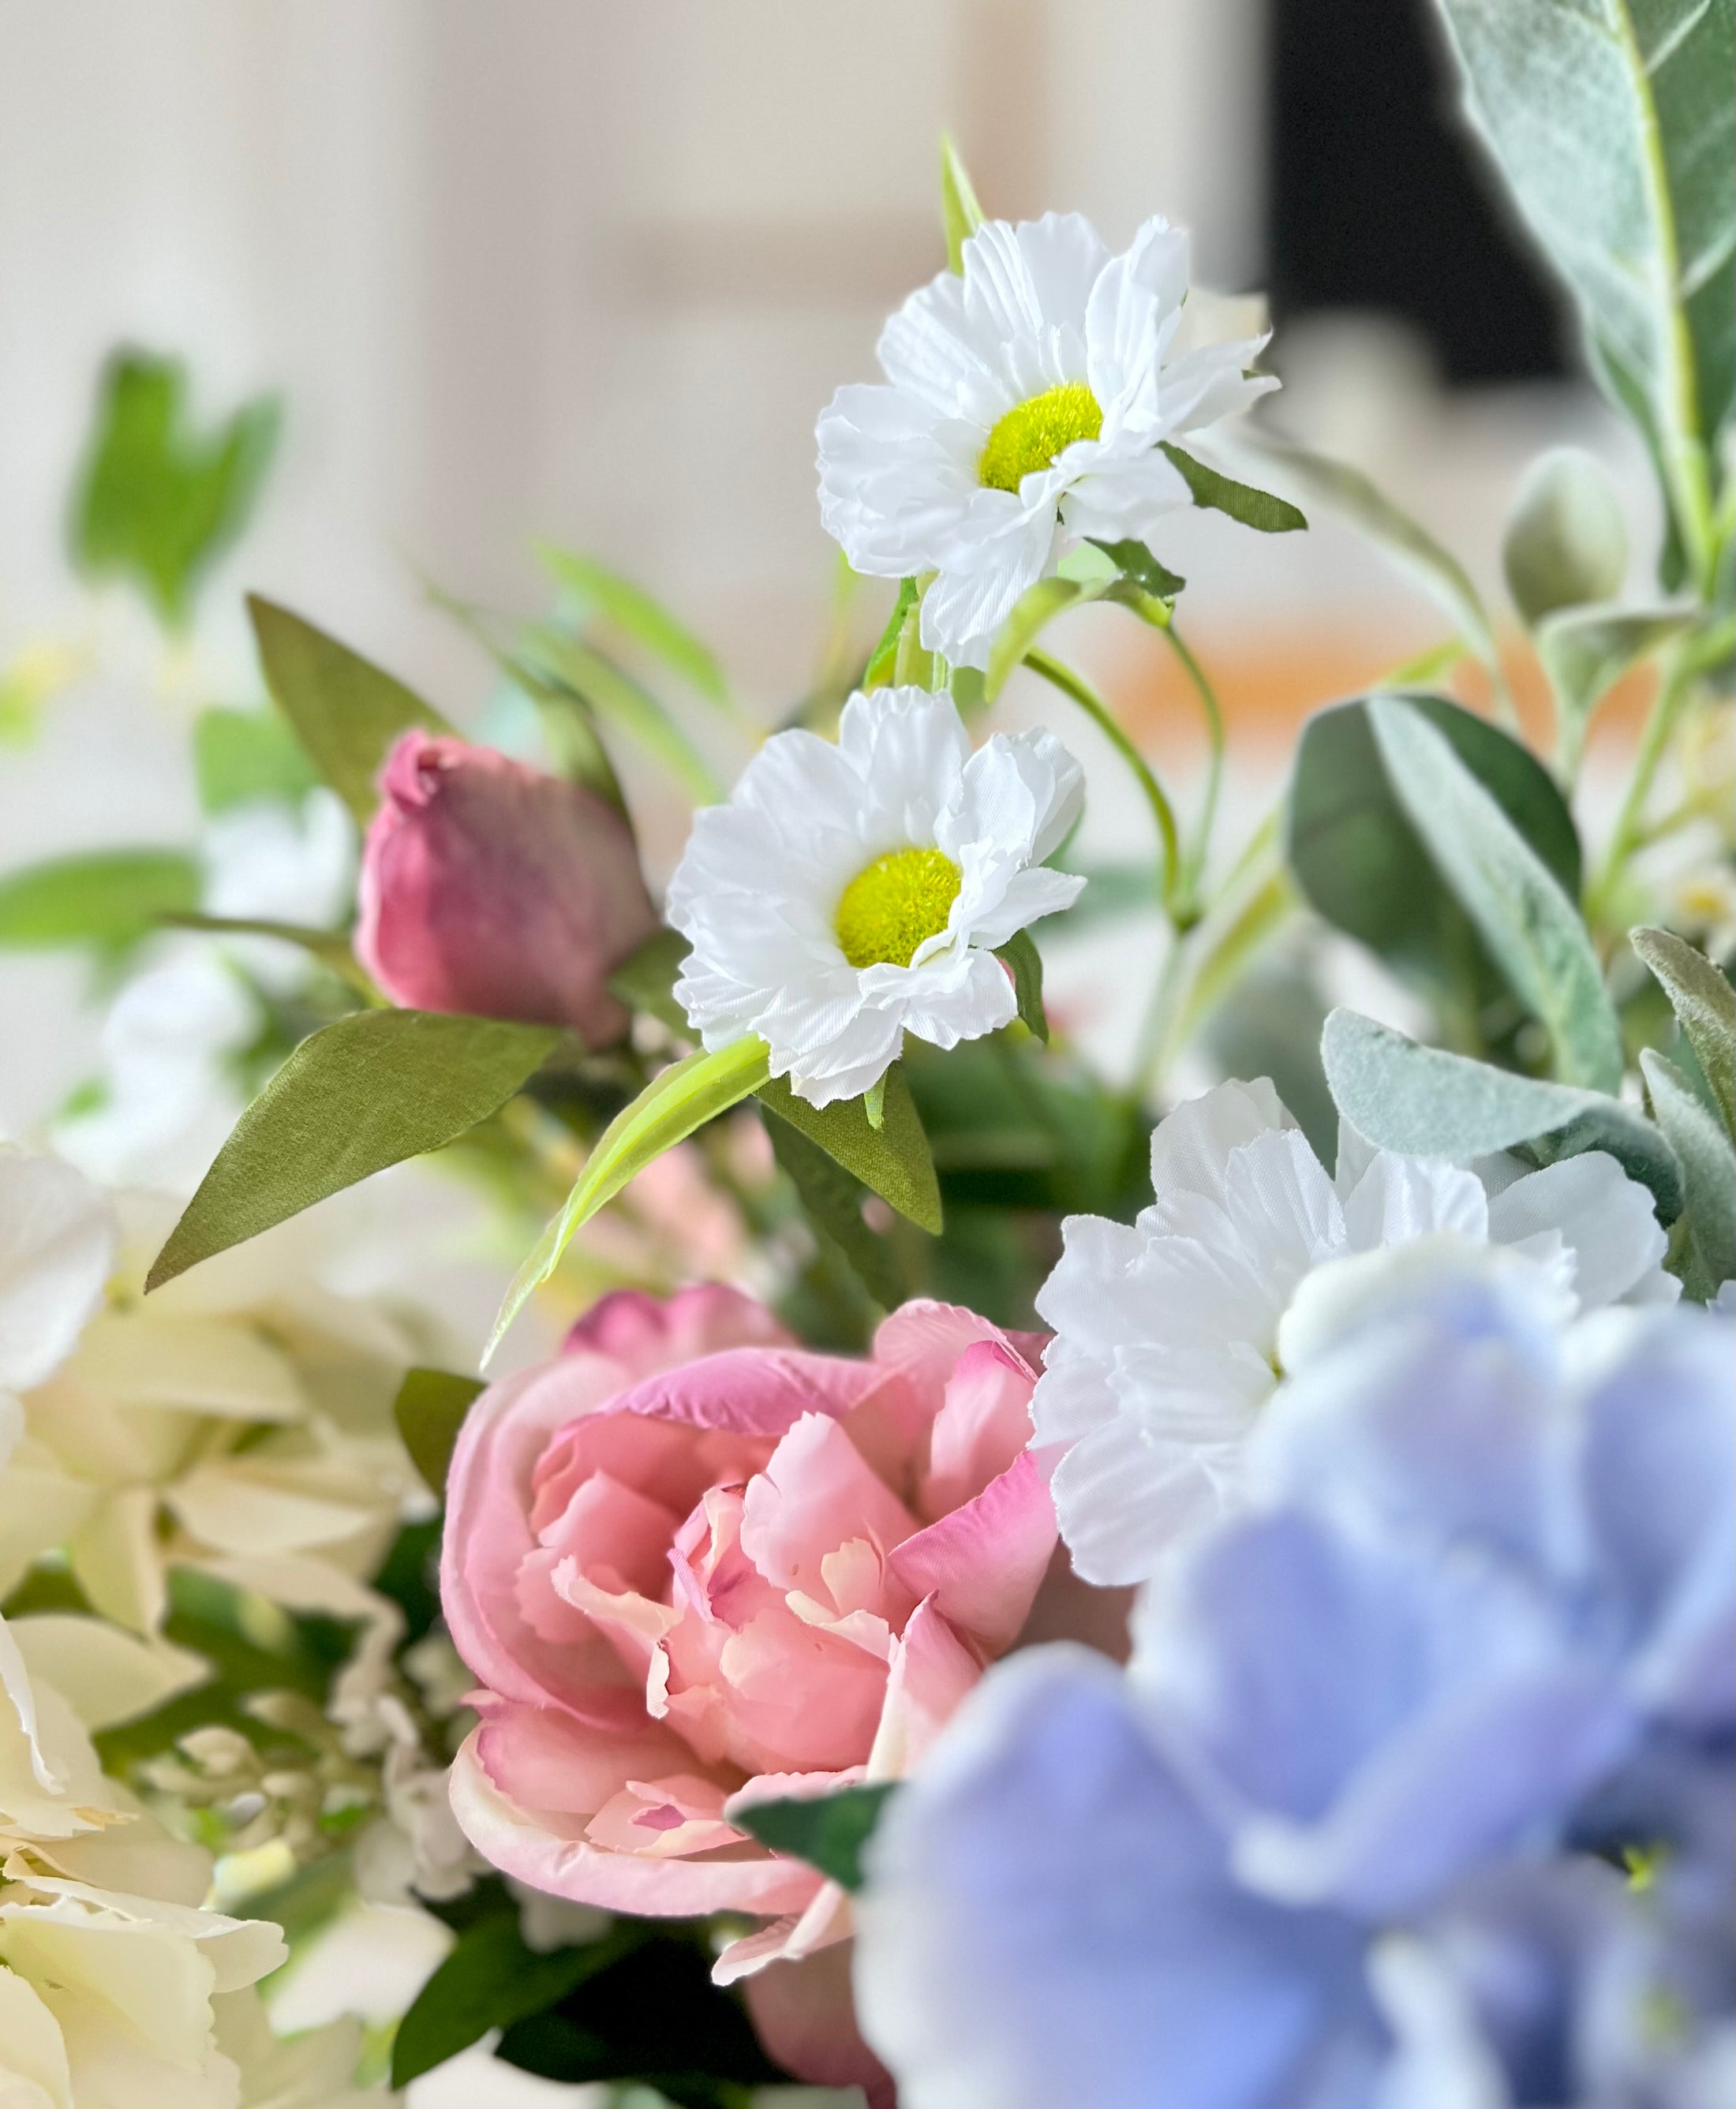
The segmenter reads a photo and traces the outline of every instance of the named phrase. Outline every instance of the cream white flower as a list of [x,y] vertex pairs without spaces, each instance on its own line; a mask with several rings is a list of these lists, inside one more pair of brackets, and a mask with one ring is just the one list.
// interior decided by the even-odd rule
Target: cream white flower
[[1536,1171],[1504,1154],[1467,1168],[1374,1150],[1347,1130],[1331,1178],[1267,1082],[1223,1084],[1170,1114],[1152,1136],[1153,1204],[1131,1227],[1088,1216],[1064,1223],[1064,1254],[1036,1301],[1055,1334],[1032,1404],[1037,1447],[1065,1446],[1051,1478],[1060,1524],[1079,1574],[1095,1583],[1130,1583],[1153,1575],[1175,1538],[1241,1494],[1245,1437],[1281,1377],[1354,1316],[1354,1306],[1419,1269],[1457,1267],[1475,1248],[1507,1247],[1501,1263],[1525,1270],[1539,1308],[1557,1320],[1612,1303],[1673,1301],[1679,1285],[1661,1269],[1667,1242],[1647,1193],[1607,1154],[1593,1151]]
[[1188,272],[1187,237],[1160,218],[1146,222],[1127,252],[1114,258],[1083,216],[1050,215],[1034,223],[988,223],[963,245],[962,274],[942,273],[888,320],[877,349],[888,384],[843,386],[817,424],[822,520],[859,572],[886,577],[937,573],[922,602],[921,641],[958,665],[985,666],[989,641],[1019,596],[1082,539],[1145,539],[1164,514],[1191,502],[1188,485],[1159,448],[1245,409],[1277,382],[1244,373],[1265,338],[1180,350]]
[[974,755],[952,698],[907,687],[853,695],[843,710],[836,745],[800,729],[775,734],[747,766],[728,803],[701,811],[669,889],[667,915],[693,947],[674,993],[709,1050],[757,1033],[769,1045],[773,1073],[816,1107],[861,1095],[885,1073],[907,1032],[944,1048],[1006,1025],[1016,1013],[1011,979],[993,952],[1033,920],[1070,905],[1084,881],[1040,867],[1074,824],[1083,797],[1079,765],[1047,731],[996,736]]

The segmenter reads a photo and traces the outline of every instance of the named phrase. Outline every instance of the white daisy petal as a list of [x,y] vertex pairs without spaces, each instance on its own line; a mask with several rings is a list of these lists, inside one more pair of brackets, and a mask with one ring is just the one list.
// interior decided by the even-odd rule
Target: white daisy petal
[[951,697],[908,687],[852,696],[843,711],[836,747],[800,731],[775,734],[748,765],[728,803],[699,813],[667,894],[667,916],[692,946],[674,991],[706,1048],[716,1050],[752,1033],[766,1041],[772,1073],[816,1107],[861,1095],[885,1074],[908,1032],[946,1049],[1006,1025],[1017,1013],[1011,978],[993,951],[1031,921],[1069,905],[1083,882],[1036,866],[1078,810],[1081,777],[1073,758],[1047,734],[998,738],[976,756]]

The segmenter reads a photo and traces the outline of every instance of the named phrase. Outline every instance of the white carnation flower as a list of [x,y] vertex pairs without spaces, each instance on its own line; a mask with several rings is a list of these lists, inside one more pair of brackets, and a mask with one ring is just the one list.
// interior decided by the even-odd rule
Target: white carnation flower
[[951,698],[907,687],[852,696],[843,711],[836,745],[800,729],[775,734],[748,765],[727,803],[701,811],[669,889],[667,915],[693,946],[675,993],[708,1050],[755,1033],[767,1042],[772,1070],[816,1107],[860,1095],[877,1082],[897,1055],[906,1031],[945,1049],[1009,1023],[1017,1009],[1010,974],[992,953],[1031,922],[1070,905],[1083,879],[1039,868],[1074,824],[1083,797],[1079,765],[1047,731],[996,736],[974,755]]
[[1549,1320],[1611,1304],[1674,1301],[1680,1288],[1661,1268],[1667,1243],[1648,1193],[1605,1153],[1590,1152],[1533,1171],[1510,1155],[1481,1160],[1472,1169],[1376,1150],[1346,1129],[1335,1180],[1328,1176],[1268,1082],[1226,1083],[1173,1112],[1152,1136],[1153,1204],[1131,1227],[1087,1215],[1065,1221],[1063,1256],[1036,1301],[1055,1334],[1032,1404],[1037,1447],[1065,1446],[1051,1479],[1060,1524],[1078,1573],[1094,1583],[1129,1583],[1150,1578],[1178,1537],[1241,1494],[1246,1436],[1284,1371],[1300,1365],[1376,1295],[1404,1288],[1420,1270],[1453,1271],[1481,1248],[1530,1278],[1526,1291]]
[[921,642],[960,666],[985,666],[989,641],[1019,597],[1081,539],[1145,539],[1163,514],[1191,502],[1188,485],[1159,447],[1241,411],[1277,382],[1244,373],[1265,338],[1180,349],[1188,271],[1187,237],[1159,217],[1146,223],[1125,254],[1114,258],[1083,216],[1050,215],[1034,223],[988,223],[963,245],[961,274],[943,273],[911,296],[885,326],[877,352],[888,384],[845,386],[817,424],[822,519],[857,571],[884,577],[938,573],[922,602]]

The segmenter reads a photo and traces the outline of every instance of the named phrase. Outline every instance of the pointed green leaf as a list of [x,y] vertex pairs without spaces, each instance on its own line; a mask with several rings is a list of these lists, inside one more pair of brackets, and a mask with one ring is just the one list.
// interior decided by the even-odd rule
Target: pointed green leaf
[[522,633],[516,657],[536,673],[563,684],[581,697],[599,719],[637,743],[699,804],[717,802],[723,793],[713,771],[681,727],[649,690],[599,652],[549,622],[531,625]]
[[1720,0],[1442,0],[1443,15],[1466,79],[1466,104],[1542,248],[1576,295],[1594,368],[1619,406],[1635,419],[1653,450],[1679,532],[1699,576],[1708,564],[1707,460],[1729,417],[1736,378],[1736,307],[1730,269],[1736,248],[1736,4]]
[[202,711],[194,722],[192,735],[194,769],[201,809],[215,815],[239,804],[262,798],[299,799],[320,780],[308,754],[281,713],[274,708],[244,709],[213,707]]
[[459,1429],[472,1403],[485,1388],[481,1380],[432,1367],[414,1366],[405,1371],[394,1403],[394,1420],[418,1474],[434,1494],[444,1497],[448,1468]]
[[1536,642],[1559,707],[1559,764],[1569,781],[1576,774],[1592,713],[1612,686],[1628,671],[1693,623],[1698,612],[1693,608],[1569,607],[1545,618],[1536,632]]
[[1703,1277],[1701,1286],[1707,1298],[1724,1282],[1736,1276],[1736,1152],[1681,1071],[1654,1050],[1643,1050],[1639,1059],[1654,1116],[1681,1164],[1685,1193],[1684,1212]]
[[536,1288],[550,1277],[572,1235],[649,1164],[703,1126],[760,1088],[768,1074],[769,1056],[764,1043],[751,1034],[716,1052],[698,1050],[663,1070],[604,1131],[561,1210],[546,1228],[508,1290],[482,1358],[485,1367],[513,1321]]
[[922,1228],[938,1235],[943,1226],[940,1194],[928,1141],[901,1065],[895,1063],[885,1073],[882,1125],[874,1128],[860,1098],[816,1109],[796,1095],[785,1078],[773,1078],[757,1087],[762,1103],[819,1145],[895,1209]]
[[1421,711],[1399,698],[1376,697],[1368,706],[1377,743],[1391,787],[1440,874],[1519,998],[1549,1031],[1555,1074],[1562,1081],[1612,1092],[1619,1086],[1624,1065],[1620,1027],[1591,942],[1576,906],[1484,785],[1462,762],[1451,743]]
[[535,552],[551,576],[672,671],[708,701],[727,709],[731,701],[727,680],[716,657],[683,623],[644,589],[589,557],[539,543]]
[[1160,442],[1160,449],[1187,484],[1196,507],[1218,510],[1250,527],[1268,534],[1304,530],[1309,523],[1300,509],[1286,500],[1218,472],[1170,442]]
[[900,645],[907,622],[915,619],[920,590],[918,579],[908,576],[901,581],[897,598],[885,627],[866,664],[860,686],[866,692],[886,684],[893,680]]
[[690,950],[687,940],[677,932],[662,928],[617,966],[609,976],[608,986],[618,1000],[632,1009],[653,1016],[676,1032],[694,1038],[692,1027],[671,991]]
[[866,1189],[823,1149],[790,1123],[773,1117],[766,1122],[776,1162],[792,1181],[811,1224],[834,1244],[871,1297],[888,1312],[903,1299],[902,1285],[889,1245],[862,1218],[861,1204]]
[[380,668],[288,610],[255,595],[248,597],[249,606],[267,687],[324,781],[341,796],[361,824],[369,822],[378,803],[377,779],[389,751],[400,734],[415,726],[439,735],[454,729],[436,710]]
[[1353,1127],[1374,1145],[1398,1153],[1463,1161],[1523,1145],[1542,1163],[1591,1149],[1606,1149],[1652,1192],[1662,1222],[1673,1222],[1684,1204],[1681,1170],[1664,1135],[1634,1109],[1613,1096],[1527,1077],[1420,1044],[1354,1012],[1339,1008],[1328,1017],[1322,1039],[1322,1061],[1335,1104]]
[[162,621],[177,629],[188,620],[198,580],[243,531],[275,447],[281,414],[275,399],[255,400],[210,432],[196,431],[190,421],[187,370],[178,360],[126,350],[110,359],[100,384],[96,427],[74,508],[72,538],[75,561],[92,576],[124,576],[144,589]]
[[965,241],[983,224],[983,216],[971,182],[951,134],[943,134],[941,142],[941,179],[943,218],[949,270],[956,273],[962,273],[962,250]]
[[202,884],[199,861],[189,853],[168,849],[123,849],[56,858],[0,874],[0,949],[45,949],[88,944],[111,950],[123,948],[149,935],[167,915],[197,910]]
[[1716,1100],[1727,1130],[1736,1140],[1736,990],[1713,963],[1673,933],[1643,927],[1630,933],[1631,946],[1661,985]]
[[442,1014],[380,1009],[339,1018],[301,1042],[241,1118],[154,1263],[146,1288],[156,1289],[201,1261],[254,1236],[389,1165],[443,1146],[497,1110],[543,1063],[563,1036],[559,1028]]
[[1171,603],[1186,586],[1186,580],[1162,565],[1142,541],[1129,538],[1111,542],[1087,537],[1090,546],[1102,552],[1122,573],[1146,594]]
[[1479,662],[1493,669],[1499,666],[1499,655],[1487,612],[1472,580],[1458,560],[1357,468],[1350,464],[1277,440],[1262,432],[1248,442],[1306,493],[1349,519],[1437,602]]
[[849,1891],[859,1890],[866,1879],[861,1858],[897,1782],[848,1786],[826,1795],[760,1802],[739,1812],[733,1820],[773,1850],[789,1854],[808,1863]]
[[1042,997],[1042,964],[1040,955],[1028,931],[1020,930],[1006,944],[997,948],[996,954],[1012,971],[1019,1018],[1039,1041],[1047,1043],[1050,1034]]

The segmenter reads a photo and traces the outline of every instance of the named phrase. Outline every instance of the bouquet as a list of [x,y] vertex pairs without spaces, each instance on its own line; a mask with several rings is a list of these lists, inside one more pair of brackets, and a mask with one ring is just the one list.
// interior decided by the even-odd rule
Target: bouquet
[[[995,220],[943,147],[945,268],[887,322],[876,384],[840,387],[817,425],[821,519],[841,551],[839,621],[812,687],[769,729],[743,711],[709,648],[646,590],[588,557],[549,550],[555,606],[523,625],[453,603],[500,670],[487,742],[297,612],[251,602],[268,706],[204,712],[194,735],[212,836],[200,860],[108,852],[0,879],[0,939],[100,944],[135,1014],[212,1015],[184,1100],[251,1095],[184,1208],[111,1196],[55,1155],[0,1154],[0,2097],[56,2109],[350,2102],[463,2060],[726,2109],[802,2082],[882,2109],[1710,2109],[1735,2080],[1736,998],[1731,989],[1736,188],[1730,3],[1442,0],[1471,124],[1578,312],[1589,367],[1649,450],[1663,522],[1655,591],[1629,594],[1629,523],[1589,456],[1547,454],[1523,478],[1503,550],[1514,616],[1553,707],[1547,739],[1525,736],[1493,616],[1451,553],[1354,469],[1286,444],[1266,422],[1265,336],[1191,290],[1186,236],[1156,217],[1118,255],[1078,215]],[[1344,510],[1435,594],[1450,626],[1437,648],[1308,720],[1275,811],[1237,841],[1220,825],[1224,724],[1165,540],[1182,508],[1214,508],[1259,543]],[[76,517],[84,563],[143,582],[172,627],[258,479],[272,413],[195,444],[174,368],[133,356],[114,368]],[[313,1205],[418,1157],[478,1194],[516,1271],[475,1371],[414,1298],[334,1289]],[[1059,642],[1087,604],[1153,633],[1186,671],[1209,762],[1183,798]],[[1146,1006],[1130,1074],[1105,1076],[1044,999],[1044,950],[1118,915]],[[336,1927],[420,1927],[402,1998],[314,2017],[305,1987]],[[1109,870],[1078,856],[1085,720],[1139,794],[1151,854]],[[1612,813],[1588,847],[1579,773],[1599,703],[1636,671],[1652,701]],[[647,876],[619,769],[629,750],[697,808],[667,886]],[[1327,1000],[1318,936],[1359,948],[1426,1023],[1413,1035]],[[109,1078],[67,1109],[57,1140],[84,1163],[124,1109],[129,1041],[111,1032]],[[1236,1021],[1261,1026],[1269,1072],[1178,1087]],[[273,827],[297,878],[276,896],[234,876]],[[996,707],[1015,679],[1047,721],[1007,730]],[[527,1359],[514,1328],[536,1313],[560,1344]]]

